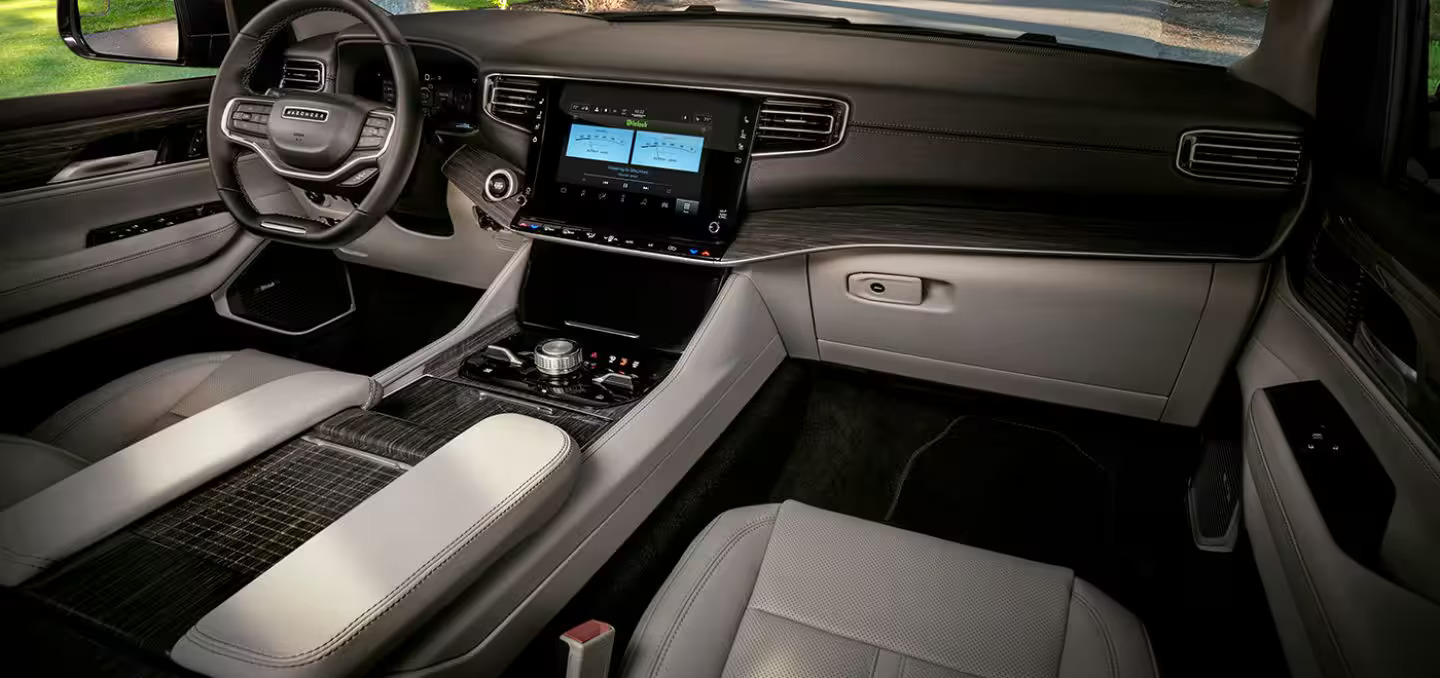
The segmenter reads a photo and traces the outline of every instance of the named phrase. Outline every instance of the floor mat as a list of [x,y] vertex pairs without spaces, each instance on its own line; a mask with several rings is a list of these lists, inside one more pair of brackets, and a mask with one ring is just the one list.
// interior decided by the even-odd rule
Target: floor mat
[[1094,570],[1113,540],[1114,482],[1107,468],[1063,433],[1010,421],[981,416],[961,415],[911,455],[885,520],[895,526],[955,542],[1079,570]]

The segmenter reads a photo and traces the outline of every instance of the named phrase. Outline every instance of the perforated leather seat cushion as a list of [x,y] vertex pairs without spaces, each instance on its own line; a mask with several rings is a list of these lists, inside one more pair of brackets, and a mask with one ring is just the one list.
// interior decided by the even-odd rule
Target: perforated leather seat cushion
[[1140,621],[1109,598],[1065,569],[960,545],[791,502],[733,510],[721,515],[698,537],[652,603],[630,645],[624,670],[625,677],[704,676],[795,678],[845,676],[977,676],[983,678],[1033,678],[1057,676],[1154,676],[1155,668],[1148,639]]

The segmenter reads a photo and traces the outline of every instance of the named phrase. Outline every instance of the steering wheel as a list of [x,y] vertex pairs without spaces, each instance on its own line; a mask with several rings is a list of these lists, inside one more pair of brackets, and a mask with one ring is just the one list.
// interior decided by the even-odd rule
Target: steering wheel
[[[422,122],[418,104],[418,70],[410,48],[387,14],[366,0],[278,0],[255,15],[234,38],[216,76],[209,105],[207,148],[215,185],[226,208],[245,229],[263,238],[320,248],[339,248],[358,238],[376,224],[394,204],[406,184],[418,151]],[[269,43],[299,16],[327,10],[348,13],[369,27],[382,44],[395,84],[394,108],[351,95],[288,90],[252,91],[250,80]],[[236,162],[245,149],[257,153],[272,170],[295,185],[322,192],[358,189],[373,181],[365,197],[349,216],[332,225],[308,218],[259,212],[239,182]]]

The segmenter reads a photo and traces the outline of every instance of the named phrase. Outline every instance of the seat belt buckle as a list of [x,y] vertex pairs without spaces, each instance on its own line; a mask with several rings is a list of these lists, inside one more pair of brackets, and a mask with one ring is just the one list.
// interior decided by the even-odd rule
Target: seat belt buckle
[[596,620],[590,620],[574,627],[561,635],[561,640],[567,647],[567,656],[565,678],[607,678],[611,659],[615,636],[614,628],[610,624]]

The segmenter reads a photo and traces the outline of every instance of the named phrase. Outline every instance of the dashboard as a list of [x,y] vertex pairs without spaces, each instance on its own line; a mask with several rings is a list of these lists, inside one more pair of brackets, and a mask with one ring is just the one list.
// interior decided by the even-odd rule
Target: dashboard
[[[1297,216],[1307,182],[1303,143],[1308,118],[1282,100],[1215,67],[1021,44],[867,33],[834,28],[735,21],[632,23],[553,13],[481,13],[395,16],[421,66],[427,127],[443,135],[443,178],[470,198],[487,223],[539,238],[718,266],[847,247],[906,246],[986,252],[1256,262],[1273,253]],[[326,54],[354,93],[379,100],[390,98],[379,48],[362,33],[342,31],[304,49]],[[1258,175],[1229,175],[1199,167],[1207,152],[1235,147],[1277,165]],[[486,190],[499,171],[516,194],[497,197]]]

